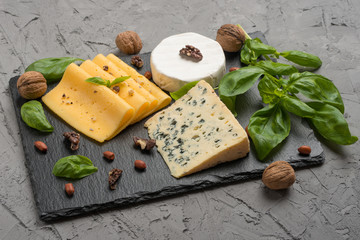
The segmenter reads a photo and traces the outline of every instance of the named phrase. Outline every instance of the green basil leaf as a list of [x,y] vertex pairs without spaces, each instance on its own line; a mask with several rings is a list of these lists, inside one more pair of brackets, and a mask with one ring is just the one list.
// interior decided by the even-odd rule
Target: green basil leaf
[[54,166],[52,173],[56,176],[59,177],[71,178],[72,179],[77,179],[85,177],[95,172],[97,172],[98,168],[94,166],[91,160],[84,156],[78,155],[72,155],[65,157],[58,160]]
[[235,103],[236,103],[236,96],[229,97],[221,95],[220,94],[220,98],[222,101],[233,114],[236,118],[237,115]]
[[352,136],[349,129],[348,125],[342,113],[336,108],[328,104],[320,102],[308,102],[307,105],[316,110],[317,114],[313,116],[313,117],[309,119],[314,127],[324,138],[341,145],[349,145],[354,143],[359,139],[355,136]]
[[241,51],[240,58],[241,62],[248,65],[251,63],[251,53],[252,53],[250,49],[248,47],[246,43],[246,41],[250,41],[247,39],[246,39],[245,43]]
[[102,85],[107,86],[107,82],[101,78],[99,77],[91,77],[93,78],[89,78],[85,80],[87,82],[99,85]]
[[320,75],[315,74],[310,72],[305,72],[301,73],[296,73],[291,75],[288,84],[287,90],[295,94],[299,92],[305,96],[313,100],[318,100],[327,103],[336,107],[344,114],[344,105],[340,94],[338,90],[332,81]]
[[239,70],[227,73],[221,80],[219,86],[219,94],[225,96],[236,96],[240,94],[242,94],[249,90],[256,81],[264,74],[264,70],[260,68],[253,66],[247,66],[249,67],[244,67],[239,69]]
[[115,79],[111,82],[110,87],[116,84],[118,84],[130,78],[130,76],[122,76],[124,77],[120,77]]
[[261,68],[268,73],[274,76],[279,75],[289,75],[298,72],[298,71],[295,67],[291,65],[285,64],[269,61],[260,61],[256,63],[256,66]]
[[54,130],[53,126],[49,123],[44,113],[44,111],[42,105],[39,101],[33,100],[32,100],[25,103],[21,106],[21,115],[22,119],[28,126],[38,130],[42,132],[51,132]]
[[309,67],[317,69],[318,68],[322,65],[322,62],[319,57],[316,56],[305,52],[299,51],[294,51],[289,51],[281,52],[280,55],[290,61],[302,66]]
[[259,160],[264,160],[265,158],[271,151],[274,148],[280,143],[289,135],[290,129],[290,118],[288,114],[278,105],[267,106],[261,109],[254,113],[250,119],[248,127],[248,131],[253,142],[258,156]]
[[277,52],[275,48],[271,46],[265,44],[261,42],[261,40],[257,38],[253,39],[251,39],[247,40],[248,48],[255,52],[257,56],[259,56],[265,54],[274,54]]
[[313,117],[316,113],[316,111],[312,108],[308,106],[308,105],[297,98],[296,97],[285,94],[281,99],[281,104],[284,109],[298,116],[302,117],[309,118]]
[[199,81],[193,81],[195,82],[191,82],[186,84],[177,91],[173,92],[170,93],[170,96],[175,100],[177,100],[187,93],[190,89],[194,87]]
[[259,81],[258,88],[260,95],[261,96],[263,101],[265,104],[274,103],[279,99],[279,97],[276,93],[277,89],[281,86],[277,84],[277,83],[273,81],[265,74],[263,78]]
[[72,63],[76,61],[84,61],[83,59],[70,57],[62,57],[60,58],[45,58],[34,62],[27,67],[25,71],[35,71],[40,72],[44,76],[47,81],[47,83],[50,83],[55,82],[61,79],[67,67]]

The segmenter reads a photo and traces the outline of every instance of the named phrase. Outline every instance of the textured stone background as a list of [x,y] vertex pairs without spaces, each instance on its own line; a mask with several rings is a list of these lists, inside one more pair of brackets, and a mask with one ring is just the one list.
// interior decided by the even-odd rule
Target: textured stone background
[[98,53],[117,52],[114,40],[117,33],[127,30],[139,32],[144,44],[142,52],[151,51],[159,41],[170,35],[182,32],[193,31],[214,38],[219,27],[226,23],[241,23],[248,32],[263,31],[269,43],[281,50],[303,50],[319,55],[324,64],[318,72],[333,80],[341,92],[346,107],[345,114],[353,134],[360,137],[360,17],[360,1],[353,0],[290,1],[286,0],[248,1],[194,1],[190,0],[172,1],[159,0],[153,1],[127,0],[113,1],[82,1],[68,0],[24,1],[0,0],[0,8],[0,133],[0,239],[170,239],[359,239],[360,233],[360,159],[359,142],[351,146],[339,146],[323,142],[326,155],[326,163],[319,167],[297,171],[297,182],[287,191],[270,191],[258,180],[240,183],[147,203],[124,209],[119,209],[49,224],[42,222],[38,219],[27,170],[24,165],[24,157],[12,102],[9,95],[8,84],[10,77],[21,74],[28,65],[38,58],[60,56],[78,56],[84,58],[92,58]]

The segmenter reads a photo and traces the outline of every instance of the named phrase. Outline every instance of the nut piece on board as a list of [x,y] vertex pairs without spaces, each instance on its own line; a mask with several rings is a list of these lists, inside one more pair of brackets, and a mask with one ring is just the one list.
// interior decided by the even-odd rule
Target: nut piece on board
[[140,170],[144,170],[146,167],[146,163],[144,161],[140,160],[135,160],[134,163],[135,168],[136,168]]
[[152,73],[150,71],[146,71],[144,75],[147,79],[151,80],[152,78]]
[[137,147],[138,145],[141,149],[142,150],[146,150],[148,151],[152,149],[156,144],[156,140],[152,139],[145,139],[134,136],[133,139],[134,142]]
[[109,179],[108,177],[109,186],[111,190],[115,190],[116,188],[116,183],[120,177],[123,171],[120,169],[115,168],[113,169],[109,172]]
[[75,190],[73,185],[72,183],[69,183],[65,184],[65,192],[66,192],[68,196],[72,196],[73,195]]
[[217,34],[216,40],[222,47],[224,51],[231,52],[236,52],[240,50],[246,39],[245,34],[243,30],[237,26],[233,24],[225,24],[218,29]]
[[71,132],[65,132],[63,135],[65,138],[66,139],[70,142],[70,149],[74,151],[78,149],[79,148],[80,138],[80,134],[73,131]]
[[17,88],[19,93],[23,98],[28,99],[36,99],[44,95],[47,89],[47,84],[46,80],[40,72],[32,71],[28,71],[23,74],[18,78],[17,83]]
[[235,71],[241,68],[237,67],[233,67],[229,69],[229,72]]
[[35,147],[40,151],[44,153],[46,153],[48,148],[46,144],[44,142],[40,141],[35,141],[34,144]]
[[112,152],[110,151],[106,151],[103,153],[103,157],[110,161],[113,161],[115,157],[115,154]]
[[137,67],[137,68],[141,68],[142,67],[144,63],[143,60],[139,57],[141,56],[133,56],[131,59],[131,64]]
[[298,148],[298,152],[302,155],[310,155],[311,151],[311,147],[309,146],[304,145]]
[[120,51],[126,54],[132,55],[130,54],[135,54],[139,53],[142,48],[142,42],[139,36],[136,32],[132,31],[126,31],[117,35],[115,42]]
[[285,189],[291,186],[295,181],[295,172],[291,165],[288,162],[284,161],[276,161],[272,163],[264,170],[262,177],[262,180],[265,185],[269,188],[275,190]]

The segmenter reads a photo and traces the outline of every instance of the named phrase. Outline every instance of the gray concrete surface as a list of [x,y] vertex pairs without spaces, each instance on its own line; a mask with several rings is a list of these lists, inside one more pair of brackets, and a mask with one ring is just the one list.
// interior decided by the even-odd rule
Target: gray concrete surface
[[132,207],[94,214],[70,220],[48,224],[38,219],[27,170],[24,164],[24,157],[12,102],[9,95],[8,84],[10,77],[23,73],[26,66],[39,58],[57,56],[77,56],[90,59],[98,53],[107,53],[116,51],[114,40],[117,33],[127,30],[137,31],[143,40],[143,52],[151,51],[161,39],[173,34],[192,31],[215,38],[217,29],[224,23],[240,23],[248,32],[263,31],[269,43],[281,50],[304,50],[320,56],[324,63],[318,72],[333,80],[341,92],[345,105],[345,114],[353,134],[360,137],[360,16],[360,0],[317,0],[289,1],[285,0],[249,1],[193,1],[189,0],[175,1],[158,0],[154,1],[127,0],[113,1],[79,1],[71,0],[61,1],[49,0],[43,1],[29,0],[25,1],[1,0],[0,5],[0,173],[0,239],[88,239],[300,239],[359,239],[360,233],[360,157],[359,142],[351,146],[323,145],[326,155],[326,162],[322,166],[298,171],[296,183],[287,191],[276,192],[266,189],[260,180],[245,182],[143,204]]

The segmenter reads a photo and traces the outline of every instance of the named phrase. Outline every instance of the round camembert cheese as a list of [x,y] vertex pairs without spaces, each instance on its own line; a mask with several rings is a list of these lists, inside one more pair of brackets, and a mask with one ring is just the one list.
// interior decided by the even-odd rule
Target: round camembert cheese
[[[190,82],[204,80],[214,87],[218,86],[220,80],[226,72],[225,62],[225,56],[222,48],[219,43],[209,38],[193,32],[189,32],[171,36],[162,40],[156,48],[152,51],[151,58],[151,69],[154,82],[161,88],[167,91],[172,92],[179,90],[181,87]],[[200,62],[179,54],[179,51],[187,45],[191,45],[199,49],[203,56]]]

